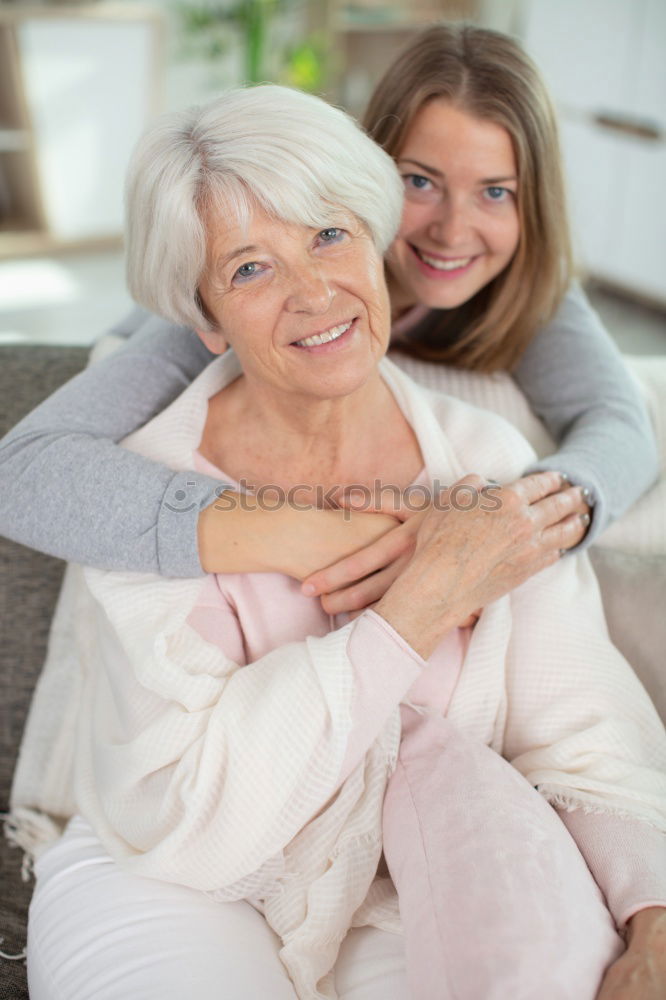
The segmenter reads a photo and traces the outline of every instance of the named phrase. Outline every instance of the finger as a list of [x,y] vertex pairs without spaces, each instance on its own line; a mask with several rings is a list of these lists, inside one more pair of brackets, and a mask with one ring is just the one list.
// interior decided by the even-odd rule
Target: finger
[[530,512],[535,520],[535,524],[543,530],[554,525],[572,514],[590,514],[590,508],[587,502],[589,491],[580,487],[571,487],[548,496],[531,505]]
[[340,494],[336,499],[340,508],[351,510],[358,512],[389,515],[403,522],[417,512],[406,502],[402,496],[394,498],[383,495],[370,499],[359,492],[356,496]]
[[350,586],[332,593],[322,595],[321,600],[322,607],[327,614],[333,615],[362,610],[381,599],[409,560],[410,556],[405,556],[400,559],[396,560],[380,571]]
[[403,522],[418,514],[423,514],[430,505],[432,500],[431,490],[410,491],[406,494],[395,487],[386,487],[374,492],[356,489],[340,491],[336,496],[336,501],[340,507],[360,512],[373,513],[378,513],[393,517]]
[[579,514],[575,513],[543,531],[541,537],[542,546],[547,549],[564,551],[578,545],[583,539],[589,527],[590,521],[589,514]]
[[[457,481],[449,488],[448,492],[461,490],[460,489],[466,487],[477,494],[491,483],[491,481],[477,474],[469,473]],[[492,481],[492,485],[500,485]],[[447,492],[445,489],[441,492]]]
[[577,486],[569,488],[578,496],[578,501],[576,505],[576,513],[591,515],[592,505],[591,496],[591,492],[587,487]]
[[530,505],[553,493],[560,491],[567,482],[560,472],[550,470],[532,474],[521,478],[511,485],[513,489]]
[[301,589],[306,596],[319,596],[326,593],[331,593],[359,581],[383,568],[405,553],[413,551],[414,543],[413,533],[400,526],[388,532],[376,541],[355,553],[311,575],[304,580]]

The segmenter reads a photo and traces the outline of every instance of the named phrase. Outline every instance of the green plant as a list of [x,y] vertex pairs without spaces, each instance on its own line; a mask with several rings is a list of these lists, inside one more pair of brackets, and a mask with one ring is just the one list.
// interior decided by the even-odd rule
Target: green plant
[[215,61],[227,52],[234,39],[240,35],[243,40],[245,82],[256,83],[277,78],[305,90],[317,90],[322,86],[324,77],[325,51],[322,38],[316,34],[306,37],[295,44],[279,46],[277,53],[272,44],[272,28],[278,15],[305,14],[307,3],[302,0],[232,0],[228,2],[198,3],[180,2],[177,7],[189,52],[209,61]]

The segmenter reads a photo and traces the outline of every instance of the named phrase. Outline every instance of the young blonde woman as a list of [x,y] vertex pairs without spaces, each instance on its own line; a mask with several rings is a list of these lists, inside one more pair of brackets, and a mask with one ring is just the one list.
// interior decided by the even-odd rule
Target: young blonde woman
[[[393,322],[392,343],[403,352],[479,372],[508,370],[559,446],[534,467],[551,473],[522,480],[512,504],[504,504],[495,519],[503,555],[491,570],[506,591],[556,559],[561,551],[591,541],[650,485],[656,475],[656,452],[646,412],[617,352],[571,276],[571,262],[556,125],[548,96],[533,64],[512,39],[478,28],[437,26],[425,31],[389,69],[371,100],[365,120],[367,130],[396,160],[406,186],[402,228],[386,258]],[[356,610],[379,598],[411,553],[418,521],[317,510],[247,510],[232,502],[214,502],[226,484],[198,472],[177,472],[128,452],[114,444],[163,409],[210,362],[210,355],[193,332],[137,310],[113,332],[128,338],[126,347],[71,381],[17,426],[0,447],[0,483],[3,493],[0,530],[24,544],[85,564],[188,577],[203,571],[282,570],[300,579],[325,566],[306,581],[306,592],[322,594],[328,612]],[[133,500],[120,514],[108,501],[120,480]],[[451,550],[463,542],[452,523]],[[436,369],[426,365],[421,372],[432,382]]]

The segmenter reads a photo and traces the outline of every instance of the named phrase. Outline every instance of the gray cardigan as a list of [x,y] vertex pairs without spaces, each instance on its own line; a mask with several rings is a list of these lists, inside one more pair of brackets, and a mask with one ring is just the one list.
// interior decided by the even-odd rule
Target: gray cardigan
[[[153,417],[174,399],[213,358],[194,333],[136,309],[111,332],[129,338],[124,348],[75,377],[28,415],[0,443],[0,533],[31,547],[68,560],[105,568],[190,577],[202,574],[197,548],[197,518],[223,483],[202,474],[176,472],[121,448],[115,443]],[[579,287],[568,292],[555,318],[535,336],[512,375],[560,447],[556,453],[541,460],[534,468],[553,468],[568,474],[572,482],[589,487],[594,501],[594,520],[583,544],[587,545],[648,488],[657,476],[657,451],[647,412],[616,348]],[[125,501],[116,509],[114,502],[120,488]]]

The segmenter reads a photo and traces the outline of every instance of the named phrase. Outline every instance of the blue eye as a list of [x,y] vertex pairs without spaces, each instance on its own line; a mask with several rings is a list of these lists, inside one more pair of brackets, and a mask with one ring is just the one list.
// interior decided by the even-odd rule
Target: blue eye
[[427,190],[432,183],[429,178],[422,175],[414,174],[406,174],[403,178],[406,184],[417,190]]
[[256,262],[247,262],[239,267],[234,274],[234,279],[246,280],[252,278],[258,273],[258,266]]
[[495,202],[500,202],[506,200],[512,193],[509,189],[499,186],[490,186],[485,189],[485,193],[488,199]]
[[329,227],[321,231],[320,231],[318,235],[321,240],[326,243],[331,243],[336,242],[341,239],[345,231],[336,227]]

